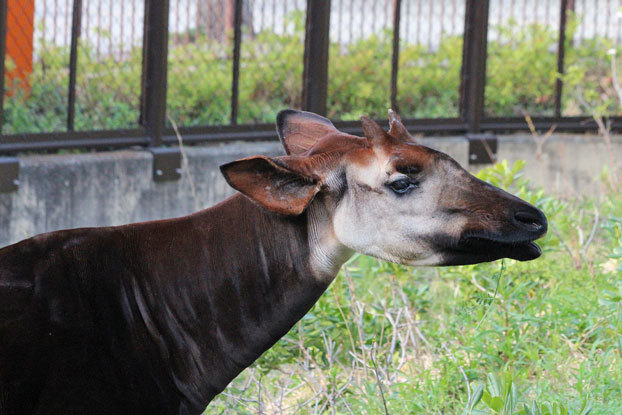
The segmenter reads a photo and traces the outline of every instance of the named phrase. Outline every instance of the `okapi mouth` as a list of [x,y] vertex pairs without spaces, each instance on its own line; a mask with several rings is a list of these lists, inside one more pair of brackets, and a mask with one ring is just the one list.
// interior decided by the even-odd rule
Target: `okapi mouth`
[[465,265],[492,261],[503,258],[509,258],[521,261],[529,261],[538,258],[542,252],[539,246],[535,243],[533,239],[519,240],[507,240],[492,236],[470,235],[461,237],[457,244],[449,248],[445,248],[443,255],[444,258],[443,265]]
[[538,258],[541,254],[541,248],[532,240],[508,242],[494,238],[478,237],[466,237],[461,240],[459,244],[459,249],[468,252],[479,253],[492,256],[496,259],[505,257],[517,260],[524,261],[532,260]]

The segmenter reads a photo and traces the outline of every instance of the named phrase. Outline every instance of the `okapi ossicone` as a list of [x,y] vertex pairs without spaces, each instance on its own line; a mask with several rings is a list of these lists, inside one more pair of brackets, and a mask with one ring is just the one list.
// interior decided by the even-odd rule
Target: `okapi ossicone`
[[537,258],[541,251],[534,242],[547,231],[547,220],[539,209],[469,174],[450,157],[416,143],[393,112],[389,111],[390,127],[388,133],[369,118],[361,117],[365,138],[339,132],[329,120],[311,113],[287,110],[277,116],[277,130],[287,155],[279,157],[252,156],[220,167],[228,183],[240,192],[214,207],[181,218],[110,227],[66,230],[43,234],[0,249],[0,414],[199,414],[232,379],[284,335],[308,311],[332,281],[343,263],[355,252],[403,264],[435,266],[479,263],[506,257],[524,261]]

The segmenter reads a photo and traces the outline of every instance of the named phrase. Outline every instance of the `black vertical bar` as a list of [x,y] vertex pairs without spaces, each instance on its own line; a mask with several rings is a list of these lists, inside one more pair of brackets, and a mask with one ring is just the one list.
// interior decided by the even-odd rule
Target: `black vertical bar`
[[232,85],[231,108],[231,124],[237,124],[239,100],[239,79],[240,61],[241,43],[242,9],[242,0],[235,0],[233,21],[234,31],[233,58]]
[[567,20],[568,0],[561,0],[560,5],[560,12],[559,35],[557,53],[557,76],[555,86],[555,118],[561,118],[561,104],[563,85],[563,81],[561,78],[564,72],[565,43],[566,39],[566,26]]
[[317,0],[307,0],[307,8],[304,57],[303,80],[302,109],[324,115],[326,115],[329,45],[329,27],[331,0],[315,1]]
[[141,109],[140,124],[146,127],[146,132],[151,138],[151,146],[162,146],[162,136],[165,123],[167,76],[168,30],[169,8],[169,0],[145,0],[145,13],[143,47],[142,82],[141,99]]
[[489,0],[467,0],[466,9],[461,78],[460,105],[460,113],[467,123],[469,133],[480,133],[480,125],[484,109],[484,103],[486,75],[487,39]]
[[0,0],[0,136],[2,131],[4,122],[4,115],[3,111],[4,107],[5,83],[5,68],[6,36],[7,32],[6,31],[8,7],[8,0]]
[[73,4],[72,25],[70,50],[69,75],[67,118],[67,131],[73,131],[74,129],[76,90],[77,64],[78,54],[78,46],[81,29],[81,20],[82,0],[74,0]]
[[391,81],[391,105],[393,110],[399,113],[397,102],[398,84],[399,51],[400,47],[399,43],[400,39],[400,28],[401,6],[401,0],[394,0],[393,3],[394,8],[393,21],[393,41]]

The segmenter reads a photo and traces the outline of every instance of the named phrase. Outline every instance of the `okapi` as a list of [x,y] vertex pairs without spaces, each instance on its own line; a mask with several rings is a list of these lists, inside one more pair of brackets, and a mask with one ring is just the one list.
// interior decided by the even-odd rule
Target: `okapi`
[[471,175],[449,156],[416,143],[395,114],[389,110],[390,128],[388,133],[368,117],[361,117],[365,139],[338,131],[329,120],[311,113],[287,110],[277,116],[277,132],[288,155],[277,157],[254,156],[220,166],[228,183],[240,192],[214,207],[180,218],[110,227],[65,230],[43,234],[0,249],[0,414],[199,414],[230,381],[284,335],[308,311],[333,280],[342,265],[355,251],[400,264],[436,266],[480,263],[506,257],[523,261],[535,259],[542,253],[534,241],[547,231],[547,221],[541,210]]

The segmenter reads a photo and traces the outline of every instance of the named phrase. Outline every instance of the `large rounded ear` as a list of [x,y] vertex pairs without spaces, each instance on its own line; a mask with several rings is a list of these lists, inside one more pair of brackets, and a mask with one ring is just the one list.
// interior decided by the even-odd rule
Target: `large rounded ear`
[[299,215],[304,211],[320,188],[321,184],[318,178],[307,177],[265,156],[254,156],[225,164],[220,167],[222,173],[229,184],[249,198],[269,210],[286,215]]
[[328,134],[338,132],[330,120],[316,114],[308,112],[288,109],[281,111],[277,116],[277,132],[287,154],[294,155],[304,153],[316,144],[318,140]]

